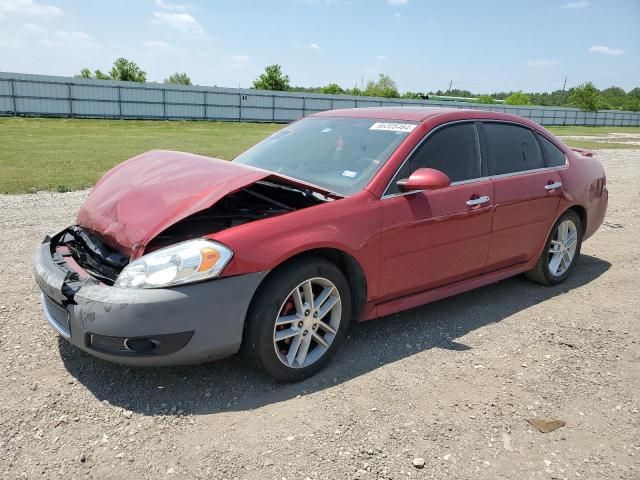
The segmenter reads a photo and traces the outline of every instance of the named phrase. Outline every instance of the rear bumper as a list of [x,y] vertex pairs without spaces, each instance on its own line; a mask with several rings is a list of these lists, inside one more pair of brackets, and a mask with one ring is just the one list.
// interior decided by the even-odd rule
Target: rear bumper
[[117,363],[139,366],[155,366],[199,363],[228,356],[237,352],[241,344],[244,321],[252,297],[267,272],[254,273],[166,289],[127,289],[110,287],[88,278],[72,294],[67,281],[69,272],[64,265],[56,264],[52,258],[50,245],[47,241],[39,247],[34,261],[35,278],[41,290],[45,315],[51,326],[61,335],[79,348],[97,357]]

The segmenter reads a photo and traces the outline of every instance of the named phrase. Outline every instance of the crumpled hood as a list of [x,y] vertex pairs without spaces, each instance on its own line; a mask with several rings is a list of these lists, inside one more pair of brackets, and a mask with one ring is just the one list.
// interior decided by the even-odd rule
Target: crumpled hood
[[225,196],[271,175],[270,172],[218,159],[181,152],[154,150],[132,158],[115,167],[104,175],[94,187],[78,213],[77,224],[95,232],[108,243],[134,259],[140,256],[148,242],[165,229],[182,219],[211,206]]

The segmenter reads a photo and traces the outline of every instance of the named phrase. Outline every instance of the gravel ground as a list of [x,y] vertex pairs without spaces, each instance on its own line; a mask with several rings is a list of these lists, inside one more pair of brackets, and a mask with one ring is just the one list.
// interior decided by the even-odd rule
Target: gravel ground
[[[606,225],[584,245],[579,265],[565,284],[548,289],[518,277],[446,300],[354,327],[332,364],[317,376],[297,385],[279,385],[245,367],[238,358],[190,368],[132,369],[99,361],[62,342],[45,323],[31,272],[32,254],[43,236],[69,225],[87,192],[0,196],[2,264],[0,268],[0,365],[3,371],[0,393],[0,478],[146,478],[157,477],[227,479],[351,479],[445,478],[468,479],[527,478],[640,478],[640,341],[638,281],[640,262],[637,239],[640,234],[640,150],[608,150],[600,153],[609,176],[610,206]],[[543,434],[525,420],[533,417],[562,420],[567,425]]]

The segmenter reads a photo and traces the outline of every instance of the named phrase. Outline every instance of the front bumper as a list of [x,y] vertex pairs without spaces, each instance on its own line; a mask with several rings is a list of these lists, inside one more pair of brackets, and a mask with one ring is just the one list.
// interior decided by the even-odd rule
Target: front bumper
[[177,287],[160,289],[127,289],[110,287],[87,277],[73,288],[69,286],[73,271],[53,259],[49,241],[41,245],[36,253],[34,265],[36,281],[41,289],[43,306],[47,320],[57,332],[77,347],[99,358],[118,363],[137,366],[152,366],[190,364],[222,358],[236,353],[241,345],[244,321],[251,299],[267,272],[253,273]]

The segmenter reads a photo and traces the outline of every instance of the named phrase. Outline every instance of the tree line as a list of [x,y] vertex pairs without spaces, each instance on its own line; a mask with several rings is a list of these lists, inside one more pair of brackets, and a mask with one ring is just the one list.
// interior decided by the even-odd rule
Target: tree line
[[[380,74],[377,80],[370,80],[361,89],[356,85],[352,88],[343,88],[336,83],[315,87],[291,86],[289,76],[284,73],[280,65],[274,64],[266,67],[264,72],[253,81],[253,88],[263,90],[315,93],[339,95],[365,96],[410,99],[427,99],[431,96],[446,96],[475,98],[476,103],[491,104],[502,99],[506,105],[525,105],[573,107],[589,111],[608,109],[640,111],[640,86],[627,92],[622,88],[613,86],[602,90],[597,89],[591,81],[566,90],[557,90],[552,92],[530,93],[519,91],[499,92],[479,94],[467,90],[455,89],[421,92],[406,92],[400,93],[394,80],[388,75]],[[104,73],[100,70],[91,71],[85,67],[77,77],[104,80],[116,80],[146,83],[146,73],[135,62],[120,57],[114,63],[109,73]],[[193,85],[187,73],[176,72],[164,80],[164,84]]]

